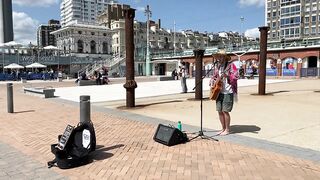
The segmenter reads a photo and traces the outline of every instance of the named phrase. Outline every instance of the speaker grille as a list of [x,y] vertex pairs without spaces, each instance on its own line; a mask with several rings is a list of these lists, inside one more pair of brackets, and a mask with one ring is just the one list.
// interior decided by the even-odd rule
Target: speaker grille
[[156,139],[158,139],[167,143],[169,143],[171,136],[172,138],[172,134],[174,131],[174,129],[170,127],[167,126],[159,125],[158,130],[156,133]]

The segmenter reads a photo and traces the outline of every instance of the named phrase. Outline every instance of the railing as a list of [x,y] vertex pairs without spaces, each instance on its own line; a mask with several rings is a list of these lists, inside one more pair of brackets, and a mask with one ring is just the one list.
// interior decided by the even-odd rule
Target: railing
[[90,64],[86,66],[80,70],[78,72],[78,77],[79,77],[81,73],[85,72],[87,76],[89,76],[93,74],[94,72],[95,71],[103,67],[108,67],[111,73],[111,70],[115,69],[119,66],[124,62],[125,58],[124,56],[113,56],[112,58],[104,60],[98,61],[96,61],[92,64]]
[[314,67],[312,68],[301,68],[301,77],[305,77],[316,76],[320,76],[320,68]]
[[[302,39],[304,40],[299,40],[287,42],[286,41],[282,42],[271,42],[267,44],[268,51],[269,50],[275,49],[298,48],[302,48],[309,47],[320,46],[320,39]],[[187,50],[179,51],[174,53],[172,49],[171,51],[153,52],[151,55],[152,59],[171,58],[187,56],[193,56],[193,49],[185,49]],[[247,43],[243,43],[241,47],[237,46],[233,46],[231,45],[222,47],[228,52],[243,51],[249,51],[247,50],[254,51],[259,51],[260,49],[260,44],[258,43],[252,43],[254,44]],[[210,54],[217,52],[218,48],[218,46],[213,46],[215,47],[209,47],[205,48],[205,55]]]

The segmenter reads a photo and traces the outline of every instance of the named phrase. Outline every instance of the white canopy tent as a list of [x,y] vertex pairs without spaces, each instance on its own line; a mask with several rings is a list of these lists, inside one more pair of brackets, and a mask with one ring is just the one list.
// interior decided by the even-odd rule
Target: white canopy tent
[[14,41],[9,41],[11,42],[4,43],[0,43],[0,47],[12,47],[10,46],[18,47],[22,47],[22,44],[20,44]]
[[48,49],[52,50],[56,50],[59,49],[55,46],[50,45],[45,47],[42,49],[50,50]]
[[10,64],[6,66],[4,66],[4,69],[23,69],[24,67],[15,63],[11,63],[13,64]]
[[37,63],[33,63],[31,64],[26,66],[26,68],[45,68],[48,66],[35,62]]

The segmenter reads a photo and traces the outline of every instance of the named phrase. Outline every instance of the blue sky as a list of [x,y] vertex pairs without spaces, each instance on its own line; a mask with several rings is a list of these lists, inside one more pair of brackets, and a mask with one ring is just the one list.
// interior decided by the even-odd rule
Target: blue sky
[[[176,29],[181,30],[190,29],[202,32],[239,31],[246,32],[246,35],[253,36],[257,36],[258,34],[257,27],[264,25],[264,4],[265,0],[120,0],[120,3],[125,3],[136,9],[136,19],[139,21],[147,21],[143,11],[147,4],[149,4],[152,14],[152,20],[156,20],[161,19],[162,28],[173,29],[174,20],[176,23]],[[46,24],[49,19],[60,19],[60,11],[59,7],[60,0],[13,0],[13,8],[15,40],[22,43],[35,42],[36,38],[36,27],[40,24]],[[244,17],[243,23],[240,22],[240,16]]]

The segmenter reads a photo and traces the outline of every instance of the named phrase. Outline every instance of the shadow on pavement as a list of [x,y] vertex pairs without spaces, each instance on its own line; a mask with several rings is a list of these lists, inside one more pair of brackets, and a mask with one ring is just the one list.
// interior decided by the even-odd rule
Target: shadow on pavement
[[266,95],[272,95],[282,93],[291,92],[286,90],[280,90],[282,91],[278,91],[270,92],[266,93]]
[[231,134],[241,133],[245,132],[258,133],[258,131],[262,130],[261,129],[260,127],[253,125],[234,125],[230,126],[230,128]]
[[[135,107],[129,109],[138,109],[143,108],[149,106],[155,105],[162,104],[172,103],[183,102],[182,100],[174,100],[172,101],[158,102],[155,103],[145,104],[136,105]],[[117,107],[117,109],[127,109],[127,107],[125,106],[119,106],[121,107]]]
[[27,111],[22,111],[14,112],[14,114],[25,113],[35,112],[35,110],[25,110]]
[[120,148],[124,146],[123,144],[120,144],[112,146],[108,147],[104,147],[103,145],[98,145],[96,146],[96,150],[90,154],[90,157],[94,160],[102,160],[112,157],[113,155],[112,153],[108,153],[105,151],[109,151],[115,149]]

